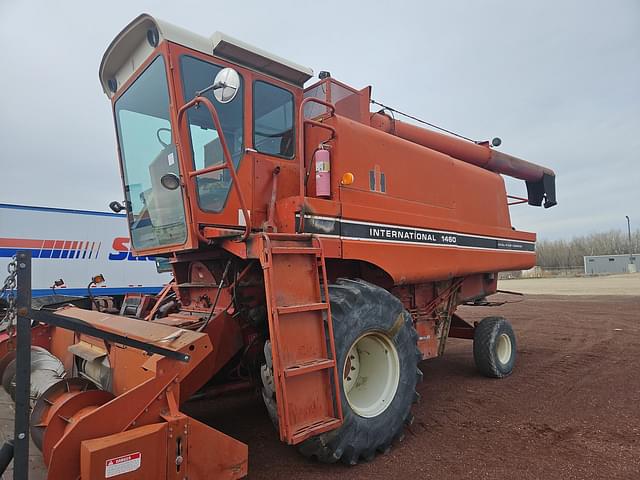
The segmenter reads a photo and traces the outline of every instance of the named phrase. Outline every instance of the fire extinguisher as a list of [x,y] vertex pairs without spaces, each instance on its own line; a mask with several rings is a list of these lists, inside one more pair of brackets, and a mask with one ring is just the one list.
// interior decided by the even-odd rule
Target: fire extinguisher
[[314,158],[316,177],[316,197],[330,197],[331,193],[330,188],[330,152],[321,144],[318,149],[314,152]]

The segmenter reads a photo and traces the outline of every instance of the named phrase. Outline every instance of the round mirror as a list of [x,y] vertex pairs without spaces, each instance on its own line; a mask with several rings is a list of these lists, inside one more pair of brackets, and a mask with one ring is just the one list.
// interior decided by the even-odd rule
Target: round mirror
[[240,78],[238,72],[232,68],[227,67],[221,70],[215,77],[213,85],[213,92],[217,101],[221,103],[229,103],[235,98],[240,86]]
[[163,187],[169,190],[173,190],[177,189],[180,185],[180,180],[178,176],[174,173],[167,173],[161,177],[160,182]]

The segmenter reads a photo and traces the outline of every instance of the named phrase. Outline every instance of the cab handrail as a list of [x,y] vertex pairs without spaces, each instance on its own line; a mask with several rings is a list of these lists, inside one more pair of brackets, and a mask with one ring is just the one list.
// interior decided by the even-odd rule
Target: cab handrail
[[[177,120],[179,133],[181,133],[182,125],[182,119],[186,111],[193,106],[197,106],[201,103],[205,105],[211,115],[218,134],[224,157],[224,163],[217,165],[201,169],[188,172],[189,181],[201,175],[225,169],[229,170],[231,177],[233,186],[238,196],[239,201],[245,220],[245,231],[241,236],[240,241],[245,241],[251,232],[251,220],[238,179],[232,159],[219,118],[218,114],[213,104],[208,98],[201,96],[197,96],[182,106],[178,111],[178,115]],[[194,180],[194,187],[197,191],[197,186]]]
[[305,125],[311,125],[331,131],[331,137],[327,141],[333,140],[336,136],[336,130],[333,126],[322,123],[318,121],[304,118],[304,107],[309,103],[315,103],[320,104],[326,107],[330,110],[330,116],[335,115],[335,107],[332,103],[313,97],[306,97],[301,103],[299,109],[299,116],[300,122],[298,140],[298,149],[300,153],[300,189],[301,205],[303,201],[306,191],[306,180],[308,176],[308,170],[311,164],[311,159],[308,165],[305,166],[305,140],[304,131]]

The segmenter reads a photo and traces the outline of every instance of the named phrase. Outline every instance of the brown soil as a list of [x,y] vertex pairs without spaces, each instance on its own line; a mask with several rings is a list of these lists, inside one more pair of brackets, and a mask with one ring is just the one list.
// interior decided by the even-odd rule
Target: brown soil
[[[640,479],[640,296],[585,297],[529,296],[524,302],[493,308],[463,308],[460,313],[473,321],[489,315],[503,315],[511,320],[518,338],[518,359],[513,376],[500,380],[483,378],[475,372],[470,341],[451,339],[444,357],[421,363],[425,381],[418,387],[423,399],[414,409],[416,419],[401,443],[395,445],[388,454],[376,457],[372,462],[353,467],[317,464],[300,456],[294,448],[280,443],[261,403],[252,393],[190,405],[189,410],[226,433],[249,444],[249,479],[366,479],[370,478],[467,479],[515,478],[520,479]],[[10,406],[1,402],[3,430],[11,427]],[[44,478],[40,457],[32,457],[33,479]]]
[[[423,362],[424,382],[418,386],[423,399],[414,409],[416,419],[403,440],[386,455],[378,456],[371,462],[353,467],[319,464],[305,459],[292,448],[280,443],[261,404],[251,395],[217,401],[216,413],[207,415],[221,430],[249,444],[249,479],[301,478],[310,479],[412,478],[429,479],[480,479],[507,478],[530,479],[640,479],[640,297],[575,297],[531,296],[521,303],[492,308],[464,308],[460,311],[466,318],[478,320],[487,315],[503,315],[511,320],[518,338],[518,359],[514,373],[506,379],[497,380],[480,377],[474,369],[471,342],[451,339],[443,358]],[[201,412],[212,405],[197,405]]]

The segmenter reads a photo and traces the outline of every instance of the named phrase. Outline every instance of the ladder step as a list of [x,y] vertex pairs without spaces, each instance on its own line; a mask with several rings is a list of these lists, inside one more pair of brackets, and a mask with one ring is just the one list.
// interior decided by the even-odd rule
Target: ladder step
[[297,305],[287,306],[281,306],[277,308],[279,314],[288,314],[301,312],[321,310],[326,310],[329,306],[329,304],[322,302],[320,303],[313,303]]
[[[337,364],[332,327],[324,252],[321,240],[314,236],[289,236],[264,234],[265,256],[260,258],[265,274],[265,288],[267,292],[269,327],[273,344],[274,362],[273,376],[278,402],[282,402],[284,410],[279,418],[280,439],[294,445],[314,436],[338,428],[343,422],[340,389],[340,376],[336,370]],[[293,279],[297,276],[309,276],[310,288],[300,289]]]
[[298,443],[310,437],[333,429],[341,425],[341,420],[337,418],[326,417],[311,424],[298,428],[292,435],[293,443]]
[[321,249],[316,247],[272,247],[270,251],[274,254],[300,254],[321,255]]
[[284,373],[285,377],[292,377],[309,373],[320,370],[326,369],[333,368],[335,364],[334,360],[330,359],[316,359],[301,364],[288,367],[284,369]]

